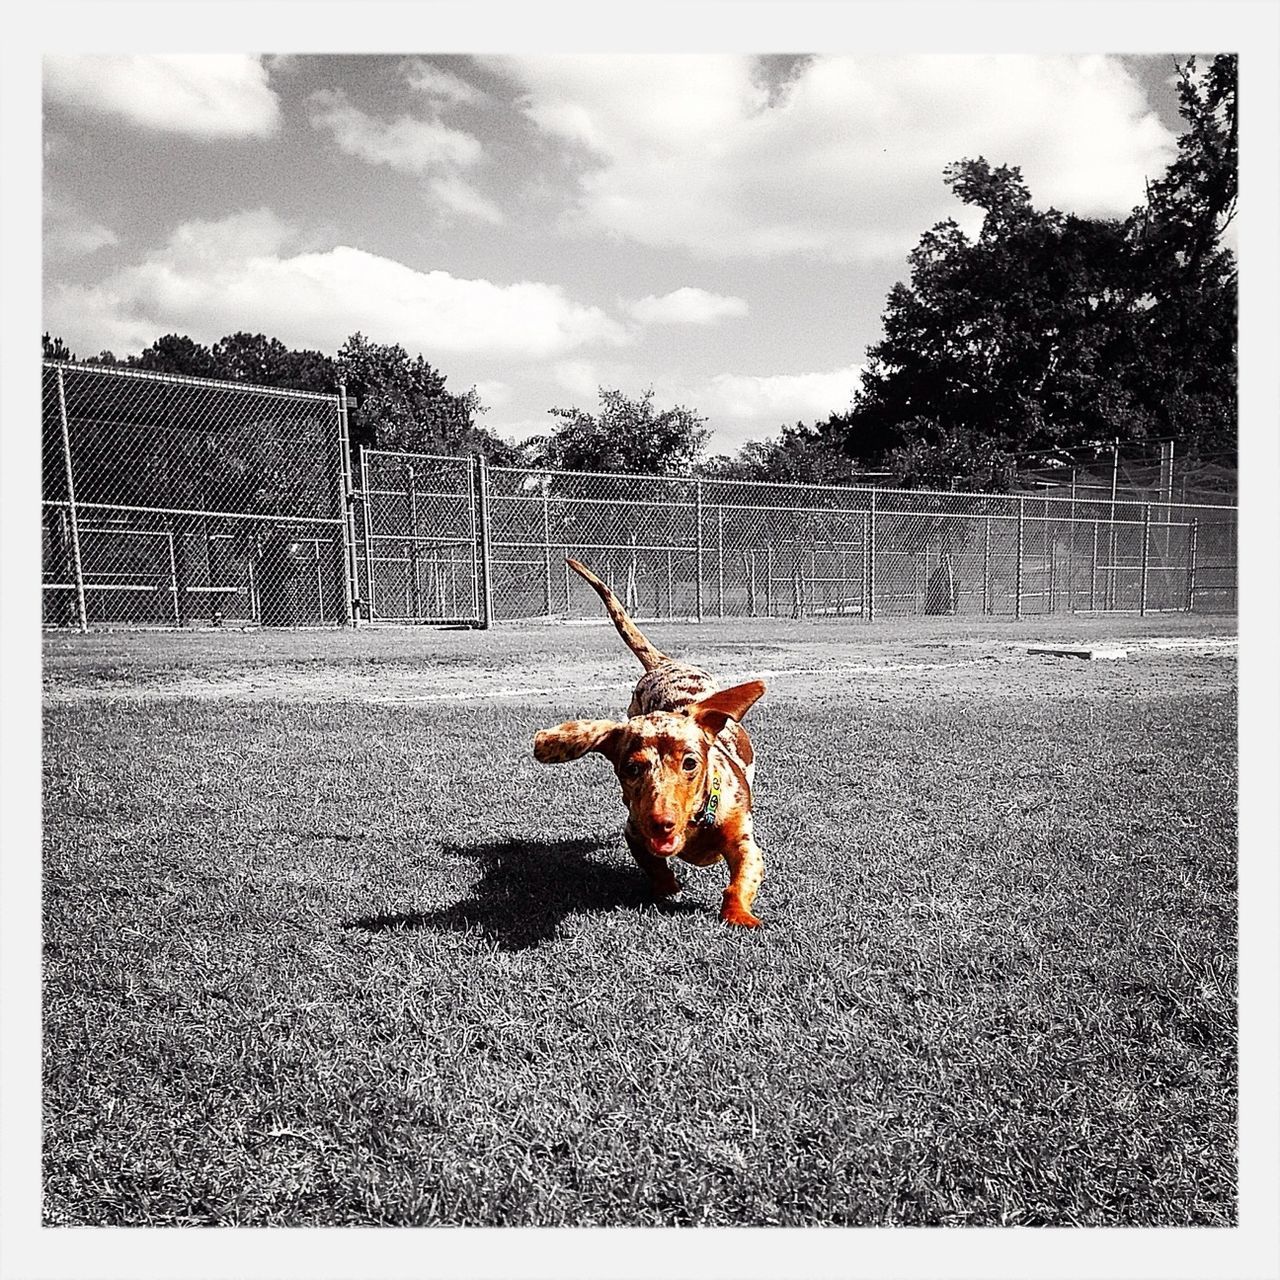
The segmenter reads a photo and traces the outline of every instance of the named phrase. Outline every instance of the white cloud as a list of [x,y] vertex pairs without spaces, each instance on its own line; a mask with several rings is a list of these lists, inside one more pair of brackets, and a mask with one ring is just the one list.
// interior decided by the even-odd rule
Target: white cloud
[[424,121],[406,115],[390,121],[378,120],[352,105],[340,89],[316,91],[309,99],[309,118],[313,127],[328,130],[344,152],[374,164],[382,164],[403,172],[422,174],[437,169],[450,169],[473,166],[481,157],[483,149],[477,139],[461,131],[454,130],[435,120]]
[[861,376],[862,365],[852,365],[832,371],[792,373],[769,375],[748,375],[725,373],[713,376],[706,384],[700,404],[705,412],[721,418],[757,421],[770,420],[777,427],[799,421],[811,422],[847,408]]
[[575,397],[587,401],[594,406],[597,400],[599,388],[602,384],[596,366],[591,362],[580,360],[563,360],[556,363],[552,370],[552,377],[555,384]]
[[471,105],[487,101],[487,95],[471,84],[443,68],[424,59],[415,59],[406,71],[406,81],[412,89],[432,100],[453,104]]
[[439,119],[422,120],[405,114],[389,121],[371,116],[350,103],[341,89],[316,91],[308,101],[312,127],[329,131],[342,151],[368,162],[426,178],[424,189],[433,195],[438,207],[494,226],[505,221],[501,209],[477,190],[462,174],[475,168],[484,158],[483,146],[474,136],[446,125]]
[[268,70],[259,58],[247,55],[49,55],[44,60],[44,87],[49,98],[63,105],[94,113],[117,117],[147,129],[181,134],[204,140],[269,136],[277,131],[280,119],[279,102],[268,83]]
[[476,383],[476,390],[483,405],[487,408],[501,408],[510,403],[512,396],[512,389],[507,382],[496,380],[483,380]]
[[494,225],[504,224],[505,216],[500,208],[481,194],[472,186],[456,174],[451,174],[431,179],[428,183],[428,187],[440,205],[474,220]]
[[295,54],[277,54],[263,55],[263,61],[269,72],[274,75],[287,76],[293,74],[303,66],[304,62],[303,55]]
[[650,295],[635,301],[622,303],[622,311],[643,324],[682,324],[709,325],[721,319],[745,316],[748,312],[748,304],[741,298],[714,294],[696,287],[683,287],[660,297]]
[[190,222],[177,228],[167,244],[140,263],[117,271],[93,286],[52,284],[45,298],[45,325],[72,345],[88,349],[139,350],[161,334],[177,330],[207,343],[238,329],[267,332],[290,345],[333,351],[355,330],[432,356],[466,353],[547,360],[590,345],[619,345],[627,341],[624,328],[597,308],[573,302],[559,286],[530,280],[501,284],[484,279],[461,279],[443,271],[424,272],[346,245],[322,250],[296,250],[297,234],[265,209],[210,222]]
[[760,65],[743,56],[605,56],[503,58],[497,65],[522,89],[521,109],[542,132],[562,142],[577,172],[572,223],[653,246],[679,247],[715,256],[805,254],[839,262],[900,257],[932,223],[962,211],[941,180],[944,164],[969,156],[1021,167],[1037,205],[1054,204],[1084,214],[1123,214],[1143,199],[1144,178],[1161,172],[1174,152],[1174,139],[1149,108],[1140,85],[1119,59],[1105,56],[943,56],[819,57],[799,63],[781,92],[767,84]]
[[60,200],[46,200],[43,217],[43,250],[46,261],[55,262],[84,257],[118,243],[118,237],[114,231],[90,218],[81,210]]

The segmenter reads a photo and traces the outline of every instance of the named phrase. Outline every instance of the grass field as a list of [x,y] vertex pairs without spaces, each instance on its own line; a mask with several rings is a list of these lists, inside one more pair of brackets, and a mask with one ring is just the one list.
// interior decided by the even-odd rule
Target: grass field
[[[623,813],[602,759],[549,769],[531,760],[533,731],[572,715],[618,715],[638,667],[605,626],[534,626],[496,631],[56,636],[45,639],[45,1217],[51,1224],[470,1225],[1225,1225],[1235,1222],[1235,654],[1231,621],[1172,617],[1021,623],[750,623],[652,628],[654,640],[734,681],[763,673],[770,690],[748,718],[759,756],[757,832],[768,860],[759,931],[731,930],[716,919],[724,869],[690,869],[679,900],[653,903],[619,839]],[[1118,641],[1130,657],[1109,663],[1027,656],[1038,639]]]

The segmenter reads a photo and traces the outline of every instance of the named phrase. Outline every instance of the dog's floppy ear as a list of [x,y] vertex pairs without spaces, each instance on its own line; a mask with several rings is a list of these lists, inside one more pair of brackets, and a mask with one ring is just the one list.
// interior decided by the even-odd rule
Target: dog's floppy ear
[[730,719],[741,721],[747,711],[766,691],[763,681],[754,680],[713,693],[693,704],[689,711],[699,726],[714,736],[723,730]]
[[552,728],[542,730],[535,735],[533,749],[535,758],[542,763],[559,763],[577,759],[595,750],[615,762],[622,726],[618,722],[607,720],[570,720]]

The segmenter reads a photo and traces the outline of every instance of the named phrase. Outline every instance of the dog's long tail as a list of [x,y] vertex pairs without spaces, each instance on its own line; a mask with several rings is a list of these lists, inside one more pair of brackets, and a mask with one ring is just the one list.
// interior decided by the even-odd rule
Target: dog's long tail
[[653,669],[668,659],[640,631],[624,609],[610,588],[581,563],[571,558],[566,558],[567,565],[588,582],[601,598],[611,619],[623,640],[640,661],[647,671]]

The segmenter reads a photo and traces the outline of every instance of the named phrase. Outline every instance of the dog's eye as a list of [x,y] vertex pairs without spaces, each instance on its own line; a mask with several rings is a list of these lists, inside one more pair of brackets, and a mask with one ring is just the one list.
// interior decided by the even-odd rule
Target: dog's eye
[[623,767],[623,773],[627,776],[632,778],[637,777],[644,771],[645,765],[643,760],[636,759],[627,761]]
[[690,755],[686,755],[683,760],[682,766],[685,771],[691,773],[697,769],[698,765],[698,760],[696,756]]

